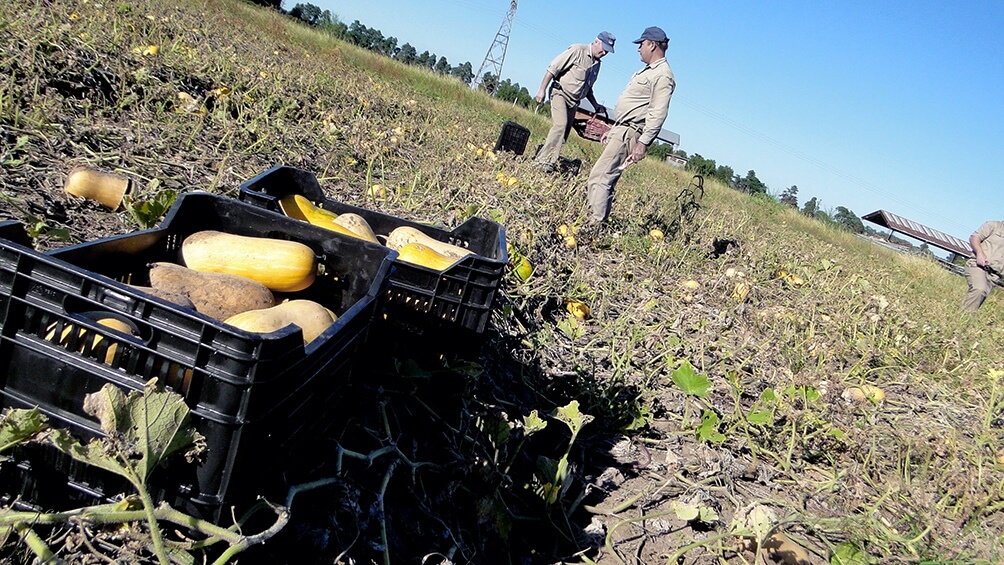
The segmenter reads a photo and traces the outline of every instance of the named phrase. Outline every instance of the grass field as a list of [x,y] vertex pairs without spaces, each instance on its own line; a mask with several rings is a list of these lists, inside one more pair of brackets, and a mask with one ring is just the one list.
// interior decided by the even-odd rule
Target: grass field
[[[573,136],[563,154],[585,162],[578,177],[542,174],[525,157],[491,151],[502,123],[510,119],[531,128],[529,151],[544,139],[549,121],[441,77],[356,49],[276,14],[236,0],[118,1],[36,0],[0,6],[0,216],[23,221],[39,250],[139,229],[136,218],[63,194],[62,185],[73,167],[84,166],[128,176],[137,202],[152,199],[165,189],[237,195],[237,185],[277,163],[313,171],[331,198],[452,229],[471,215],[503,223],[514,262],[524,256],[534,270],[528,278],[509,271],[484,346],[439,359],[375,358],[363,369],[388,384],[325,448],[372,454],[392,444],[397,454],[346,464],[305,508],[291,507],[291,523],[270,545],[246,549],[241,561],[293,562],[294,549],[318,562],[445,562],[752,563],[775,558],[787,563],[993,563],[1004,553],[1004,360],[999,292],[974,315],[959,311],[966,281],[927,259],[898,254],[808,218],[765,197],[753,198],[650,159],[628,169],[618,186],[609,231],[570,247],[565,237],[581,224],[585,177],[601,146]],[[67,527],[40,531],[67,560],[154,559],[99,528]],[[8,531],[3,556],[29,563],[18,536]],[[585,304],[591,315],[581,320],[565,308],[570,301]],[[138,523],[129,534],[140,541],[148,532]],[[549,423],[538,434],[534,415]]]

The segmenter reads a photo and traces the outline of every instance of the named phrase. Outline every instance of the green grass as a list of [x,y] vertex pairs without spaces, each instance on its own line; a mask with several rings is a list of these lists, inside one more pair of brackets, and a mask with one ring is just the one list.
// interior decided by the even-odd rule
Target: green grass
[[[716,504],[722,520],[711,527],[724,534],[743,508],[758,502],[776,509],[779,527],[824,560],[842,543],[850,542],[878,561],[989,561],[1000,553],[1004,480],[1001,464],[1001,384],[992,375],[1003,366],[1000,293],[973,315],[959,310],[966,283],[928,259],[899,255],[765,199],[752,199],[709,179],[695,213],[681,216],[677,194],[691,183],[691,174],[650,160],[628,169],[618,186],[610,233],[589,244],[567,249],[556,228],[581,224],[585,173],[574,179],[542,175],[524,158],[490,152],[503,121],[514,120],[531,128],[530,152],[550,127],[547,119],[477,93],[454,81],[365,52],[252,5],[231,0],[177,2],[32,2],[0,8],[0,37],[9,47],[0,57],[0,126],[3,136],[0,213],[36,225],[47,198],[66,205],[66,221],[48,219],[36,246],[49,248],[64,242],[47,234],[64,227],[78,240],[136,229],[129,219],[68,198],[59,191],[68,171],[79,164],[127,174],[137,181],[137,198],[151,197],[162,187],[236,195],[237,184],[279,162],[313,171],[330,197],[451,228],[473,214],[503,222],[509,243],[536,267],[528,282],[508,274],[490,338],[497,353],[477,360],[489,380],[521,379],[535,392],[522,400],[498,396],[508,422],[578,400],[582,412],[595,417],[571,447],[572,469],[582,484],[606,437],[625,433],[659,459],[678,463],[649,468],[620,488],[640,497],[636,505],[601,519],[617,529],[619,538],[585,553],[600,562],[632,553],[651,563],[694,542],[693,524],[677,523],[671,533],[657,536],[635,524],[638,517],[662,512],[681,495],[662,496],[645,482],[701,493]],[[686,361],[712,382],[707,397],[695,402],[673,384],[672,373]],[[844,388],[868,383],[884,389],[887,399],[877,404],[844,401]],[[705,408],[720,417],[721,442],[700,441],[695,427]],[[573,134],[564,154],[592,164],[602,148]],[[750,423],[748,417],[768,389],[777,392],[771,424]],[[528,510],[502,492],[491,506],[518,524]],[[525,443],[519,453],[561,457],[565,444]],[[562,307],[566,298],[588,303],[593,318],[574,322]],[[719,552],[725,562],[751,562],[752,552]],[[461,552],[487,548],[455,532]],[[784,395],[792,387],[811,387],[820,398]],[[661,242],[649,238],[649,229],[676,226]],[[722,255],[712,254],[715,239],[738,243]],[[516,486],[531,480],[516,467],[506,473]],[[801,277],[805,284],[790,284],[778,275],[781,270]],[[388,188],[385,199],[367,195],[375,183]],[[512,188],[496,181],[499,172],[518,179]],[[142,55],[148,45],[160,46],[157,55]],[[443,550],[432,542],[417,553]]]

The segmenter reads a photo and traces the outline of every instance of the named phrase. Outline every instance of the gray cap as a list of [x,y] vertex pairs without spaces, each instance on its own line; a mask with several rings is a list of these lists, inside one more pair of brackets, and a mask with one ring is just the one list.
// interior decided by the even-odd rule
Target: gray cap
[[597,36],[597,38],[601,43],[605,51],[609,53],[614,53],[614,44],[616,40],[615,36],[606,31],[601,31]]

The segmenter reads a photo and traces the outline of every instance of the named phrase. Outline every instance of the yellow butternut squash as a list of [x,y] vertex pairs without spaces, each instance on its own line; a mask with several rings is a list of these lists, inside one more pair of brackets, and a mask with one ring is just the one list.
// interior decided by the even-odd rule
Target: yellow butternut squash
[[337,222],[339,216],[332,212],[316,206],[306,198],[298,194],[291,194],[280,198],[279,203],[280,208],[286,216],[300,220],[345,235],[362,239],[366,238],[347,227]]
[[188,268],[207,273],[223,273],[242,276],[261,283],[272,291],[283,292],[295,292],[309,287],[315,279],[317,270],[314,252],[310,247],[298,242],[267,238],[244,236],[209,230],[192,233],[182,242],[182,258]]
[[[164,375],[164,382],[180,394],[185,395],[189,390],[193,376],[193,370],[172,362]],[[77,351],[81,353],[85,351],[89,333],[87,328],[73,324],[65,325],[58,342],[63,348],[70,348],[71,336],[75,335],[78,340]],[[111,316],[103,317],[98,314],[84,314],[95,319],[98,324],[127,335],[134,335],[134,328],[120,319]],[[108,345],[103,363],[110,365],[113,363],[118,346],[117,342]],[[50,342],[54,340],[56,323],[52,323],[48,327],[45,339]],[[96,351],[104,338],[99,334],[95,334],[91,346],[91,351]]]
[[[78,343],[77,352],[84,352],[88,339],[88,332],[87,328],[73,324],[69,324],[64,327],[57,343],[64,347],[69,347],[71,343],[71,336],[76,336]],[[98,324],[128,335],[132,335],[132,326],[114,317],[101,317],[96,319]],[[113,343],[107,347],[104,363],[111,364],[117,350],[117,344]],[[55,334],[56,323],[51,323],[47,329],[48,333],[44,338],[48,341],[53,341]],[[94,334],[90,350],[95,351],[104,337],[99,334]]]
[[436,240],[417,229],[409,226],[400,226],[392,231],[387,237],[386,246],[391,248],[400,252],[403,247],[411,243],[418,243],[433,250],[442,255],[456,259],[460,259],[473,253],[464,248]]
[[129,180],[118,176],[85,169],[76,169],[70,173],[64,187],[64,191],[69,194],[89,199],[97,202],[112,210],[117,210],[129,188]]
[[270,308],[247,311],[228,318],[225,323],[249,332],[262,333],[274,332],[291,324],[298,326],[302,331],[305,344],[309,343],[315,339],[337,319],[333,312],[316,302],[309,300],[299,299],[284,302]]
[[286,216],[310,223],[314,220],[332,222],[337,218],[337,214],[316,206],[305,197],[299,194],[290,194],[278,199],[279,207]]
[[370,225],[362,216],[352,213],[341,213],[334,221],[334,223],[351,231],[362,239],[375,243],[379,243]]
[[421,243],[412,242],[406,244],[398,250],[398,259],[413,264],[429,268],[438,271],[442,271],[451,266],[460,259],[444,255],[429,247]]

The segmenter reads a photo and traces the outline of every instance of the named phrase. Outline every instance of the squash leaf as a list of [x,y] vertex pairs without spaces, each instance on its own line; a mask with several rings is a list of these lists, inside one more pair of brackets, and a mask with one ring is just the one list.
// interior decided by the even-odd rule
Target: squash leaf
[[698,521],[706,524],[710,524],[719,521],[720,517],[715,509],[708,506],[700,506],[700,512],[698,517]]
[[874,562],[867,553],[860,548],[853,542],[848,541],[840,544],[835,548],[830,559],[830,565],[869,565]]
[[752,424],[761,425],[772,425],[774,422],[774,415],[772,410],[751,410],[747,416],[747,421]]
[[156,385],[156,379],[151,379],[141,392],[132,391],[127,395],[114,385],[107,384],[98,392],[86,396],[83,410],[97,418],[106,437],[95,439],[85,445],[81,444],[65,430],[54,430],[48,439],[55,447],[75,459],[125,477],[136,486],[144,485],[153,469],[166,457],[183,449],[189,448],[188,457],[193,457],[205,450],[205,439],[191,426],[189,410],[180,396]]
[[688,522],[693,520],[699,517],[700,511],[698,506],[685,502],[677,501],[673,501],[670,506],[674,511],[678,519]]
[[719,516],[715,510],[707,505],[701,504],[700,495],[696,495],[689,500],[685,501],[676,500],[671,503],[671,507],[679,519],[687,522],[696,521],[702,523],[709,524],[720,520]]
[[523,420],[524,433],[528,436],[540,431],[546,428],[547,422],[540,417],[537,410],[533,410],[529,415],[524,417]]
[[582,414],[579,410],[579,404],[577,400],[572,400],[568,405],[556,409],[555,418],[567,425],[572,432],[574,438],[579,432],[584,425],[592,421],[593,417],[586,414]]
[[757,543],[758,547],[762,546],[763,542],[768,538],[778,520],[775,512],[770,507],[760,504],[756,504],[742,512],[738,513],[733,520],[732,529],[735,533],[746,536],[751,532],[753,538]]
[[792,385],[785,388],[784,391],[789,397],[796,399],[801,399],[806,403],[810,403],[819,399],[821,395],[818,389],[810,385]]
[[177,191],[170,189],[161,189],[153,197],[148,200],[134,200],[127,195],[123,200],[123,206],[142,229],[148,229],[154,226],[173,204],[177,197]]
[[560,470],[560,462],[553,459],[542,455],[537,457],[536,466],[536,476],[538,480],[537,484],[535,488],[535,493],[539,496],[549,505],[556,502],[561,491],[561,484],[558,477]]
[[703,398],[707,395],[708,390],[710,387],[710,381],[707,376],[696,373],[693,367],[688,360],[684,360],[680,366],[673,371],[672,376],[673,382],[682,390],[687,394]]
[[29,409],[12,409],[0,417],[0,453],[13,446],[27,441],[48,428],[46,417],[36,408]]
[[720,421],[719,417],[713,410],[704,410],[702,417],[702,423],[697,429],[697,435],[700,440],[715,443],[720,443],[725,441],[725,436],[718,431],[717,427]]

